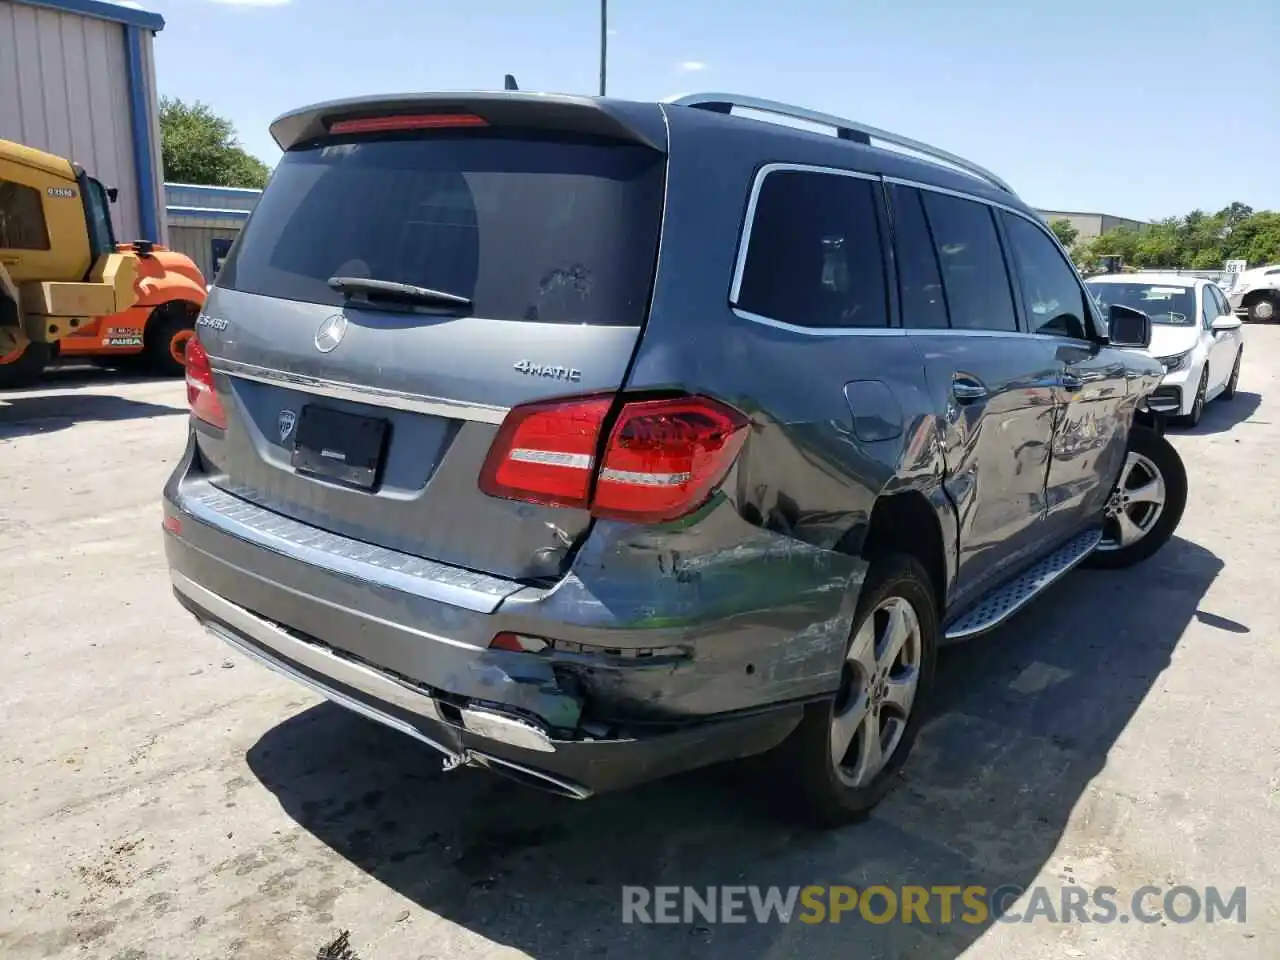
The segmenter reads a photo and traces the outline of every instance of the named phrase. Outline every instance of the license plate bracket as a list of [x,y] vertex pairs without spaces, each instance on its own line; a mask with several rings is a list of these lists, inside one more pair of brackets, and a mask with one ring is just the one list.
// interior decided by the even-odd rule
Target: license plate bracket
[[313,404],[303,406],[298,419],[291,462],[297,472],[365,489],[373,488],[380,478],[390,426],[386,419],[357,415]]

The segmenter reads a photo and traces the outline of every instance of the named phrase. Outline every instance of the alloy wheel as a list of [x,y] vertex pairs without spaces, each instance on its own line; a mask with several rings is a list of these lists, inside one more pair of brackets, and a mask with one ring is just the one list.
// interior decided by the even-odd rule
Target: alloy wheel
[[1163,476],[1153,461],[1139,453],[1129,451],[1119,480],[1105,507],[1103,537],[1098,546],[1098,551],[1114,551],[1132,546],[1153,530],[1163,512],[1167,494]]
[[851,788],[865,787],[884,769],[903,739],[919,683],[923,652],[921,626],[913,605],[901,597],[888,597],[867,616],[853,639],[844,664],[841,687],[833,706],[830,737],[831,757],[838,778]]

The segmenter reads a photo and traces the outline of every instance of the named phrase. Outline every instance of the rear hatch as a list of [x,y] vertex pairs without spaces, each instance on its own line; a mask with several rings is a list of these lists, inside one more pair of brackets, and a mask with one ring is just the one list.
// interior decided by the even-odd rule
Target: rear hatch
[[201,466],[220,489],[279,514],[367,543],[511,579],[536,580],[558,576],[591,521],[587,510],[516,502],[484,495],[476,485],[486,454],[509,407],[553,396],[615,392],[622,385],[648,311],[662,217],[666,164],[664,131],[659,107],[513,94],[447,101],[440,98],[327,105],[284,117],[272,129],[287,151],[218,277],[199,328],[225,415],[224,430],[196,421]]

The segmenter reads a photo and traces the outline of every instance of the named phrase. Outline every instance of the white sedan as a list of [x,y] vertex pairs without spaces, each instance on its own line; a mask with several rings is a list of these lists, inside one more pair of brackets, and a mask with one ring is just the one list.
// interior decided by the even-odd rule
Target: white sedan
[[1086,284],[1105,309],[1116,303],[1144,311],[1152,319],[1152,338],[1148,353],[1163,364],[1166,372],[1161,385],[1148,401],[1153,409],[1176,417],[1192,427],[1199,422],[1206,403],[1220,396],[1230,400],[1236,392],[1243,348],[1242,326],[1219,286],[1208,280],[1169,274],[1133,273],[1091,277]]

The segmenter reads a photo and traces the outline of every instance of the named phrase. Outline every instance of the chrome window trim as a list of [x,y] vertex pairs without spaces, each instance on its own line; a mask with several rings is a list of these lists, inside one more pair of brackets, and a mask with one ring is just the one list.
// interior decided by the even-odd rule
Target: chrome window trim
[[[740,308],[738,302],[759,198],[764,182],[771,173],[779,171],[795,171],[846,177],[930,191],[1004,210],[1033,224],[1061,250],[1061,244],[1040,218],[1016,207],[979,195],[909,179],[821,165],[784,162],[764,164],[756,173],[744,218],[729,297],[730,308],[737,318],[799,335],[837,337],[856,336],[939,335],[969,337],[1050,337],[1074,344],[1095,342],[1053,334],[1043,334],[1028,330],[885,327],[809,327],[778,320]],[[1080,284],[1087,308],[1093,313],[1089,291],[1069,257],[1061,251]],[[1095,323],[1101,326],[1102,320],[1094,314]]]
[[960,190],[894,176],[887,175],[883,177],[885,183],[926,190],[976,202],[1003,209],[1044,226],[1043,222],[1016,207],[990,198]]
[[739,318],[765,326],[807,336],[901,336],[906,332],[902,327],[808,327],[780,321],[736,307],[731,307],[732,312]]
[[465,402],[288,372],[253,364],[225,359],[210,361],[213,371],[236,378],[285,387],[323,397],[448,418],[501,425],[510,408]]

